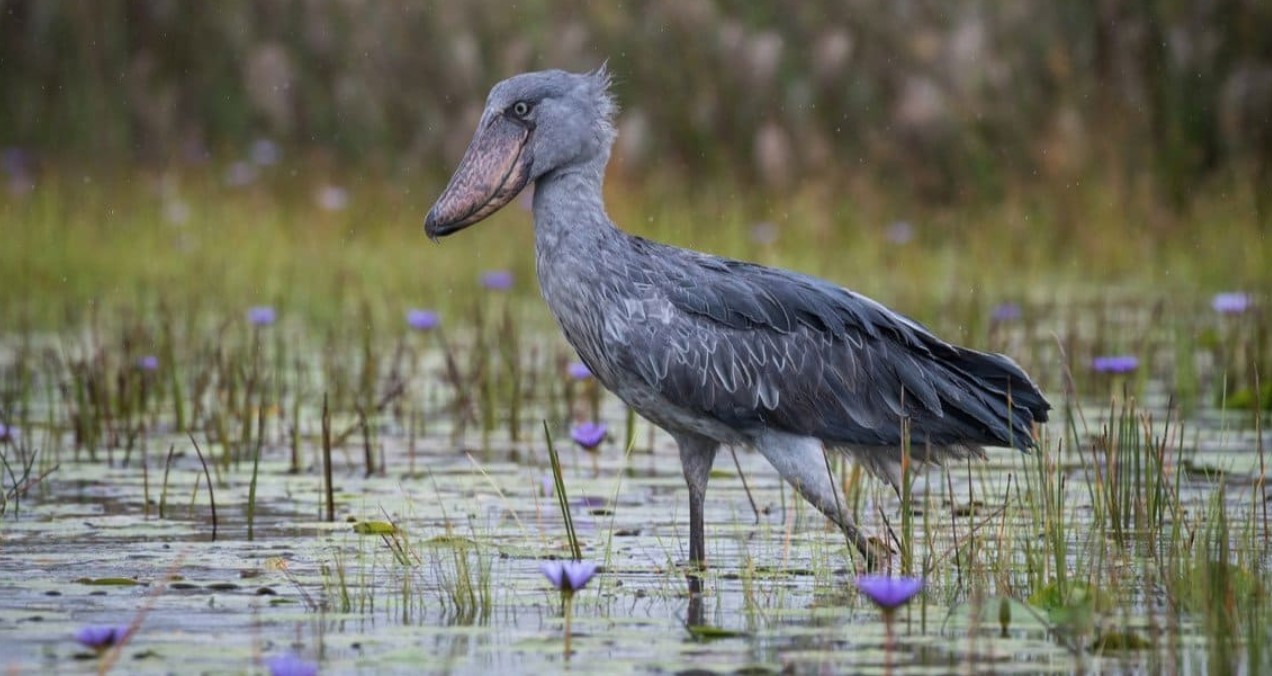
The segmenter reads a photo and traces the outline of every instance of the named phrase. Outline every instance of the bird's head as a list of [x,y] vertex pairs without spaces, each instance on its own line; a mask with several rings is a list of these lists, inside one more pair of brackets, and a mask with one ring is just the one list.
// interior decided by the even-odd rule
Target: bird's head
[[615,134],[613,124],[616,107],[609,93],[610,77],[604,65],[594,72],[576,73],[554,70],[522,74],[497,83],[489,94],[477,131],[448,185],[426,217],[425,230],[430,239],[448,235],[487,218],[516,197],[527,184],[557,170],[577,166],[597,166],[602,172]]

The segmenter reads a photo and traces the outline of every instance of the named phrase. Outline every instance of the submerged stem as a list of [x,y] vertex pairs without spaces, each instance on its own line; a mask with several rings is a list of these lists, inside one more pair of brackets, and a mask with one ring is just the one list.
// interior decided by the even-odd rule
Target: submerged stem
[[565,590],[562,594],[562,599],[564,623],[564,660],[569,661],[571,653],[570,645],[571,639],[571,629],[573,593]]
[[882,613],[885,625],[884,668],[884,673],[890,676],[892,672],[892,654],[894,646],[894,631],[893,627],[894,611],[890,609],[886,609]]

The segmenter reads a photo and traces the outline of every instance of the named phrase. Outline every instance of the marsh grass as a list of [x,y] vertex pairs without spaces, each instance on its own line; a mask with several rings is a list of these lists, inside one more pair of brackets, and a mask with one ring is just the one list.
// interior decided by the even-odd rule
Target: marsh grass
[[[477,280],[480,269],[510,269],[518,283],[505,297],[515,301],[534,296],[530,230],[526,213],[514,208],[465,234],[464,257],[428,244],[418,222],[434,189],[386,176],[351,183],[349,208],[332,213],[312,204],[310,184],[324,179],[302,172],[271,175],[244,189],[221,186],[216,166],[163,174],[89,175],[49,168],[35,192],[3,202],[0,217],[11,240],[0,254],[0,318],[13,327],[78,329],[93,307],[102,316],[122,307],[147,314],[161,304],[190,315],[172,320],[173,333],[189,318],[264,304],[275,304],[282,318],[296,315],[343,332],[360,326],[365,319],[401,318],[403,303],[428,305],[449,318],[462,316],[486,293]],[[949,209],[914,206],[913,201],[859,188],[817,187],[778,199],[762,191],[696,183],[691,193],[673,183],[615,181],[608,190],[609,210],[617,223],[640,235],[797,269],[838,281],[934,323],[945,318],[945,308],[976,306],[978,320],[949,322],[965,335],[986,330],[986,309],[999,301],[1065,302],[1101,283],[1108,294],[1155,288],[1162,296],[1196,289],[1267,288],[1263,262],[1272,254],[1256,223],[1250,193],[1220,185],[1201,189],[1195,208],[1183,217],[1165,217],[1095,179],[1059,194],[1019,192],[994,203]],[[885,225],[901,219],[915,223],[915,239],[901,244],[888,240]],[[163,209],[174,192],[190,207],[188,220],[171,221]],[[768,221],[777,228],[773,243],[753,239],[753,225]]]
[[[17,520],[28,501],[48,499],[62,466],[140,472],[147,508],[156,482],[158,520],[193,518],[210,525],[210,538],[242,530],[248,540],[266,538],[262,517],[280,496],[275,473],[304,482],[297,495],[337,531],[322,547],[320,598],[305,604],[345,613],[478,626],[523,607],[531,575],[502,579],[510,567],[561,554],[562,533],[572,557],[601,555],[606,572],[576,609],[615,618],[644,593],[674,600],[683,593],[684,514],[672,509],[665,529],[647,523],[640,558],[622,548],[624,481],[638,458],[676,470],[665,439],[590,381],[568,381],[564,366],[573,359],[531,295],[528,229],[514,211],[475,231],[463,255],[414,245],[413,195],[392,183],[358,187],[349,213],[320,213],[284,192],[229,190],[193,175],[179,181],[195,207],[185,224],[165,223],[148,178],[80,185],[51,173],[35,193],[0,210],[16,242],[0,251],[0,316],[8,322],[0,365],[0,420],[19,433],[0,440],[0,518]],[[630,185],[611,187],[614,216],[655,237],[822,274],[885,299],[959,342],[1010,352],[1052,395],[1056,414],[1032,455],[993,453],[989,464],[960,464],[932,473],[903,462],[902,499],[837,456],[827,460],[847,508],[869,533],[896,538],[896,572],[925,577],[929,590],[904,615],[913,636],[947,631],[969,656],[1028,621],[1081,661],[1118,651],[1132,663],[1182,663],[1202,653],[1211,671],[1268,666],[1269,552],[1262,421],[1270,351],[1263,243],[1231,203],[1200,201],[1196,221],[1208,220],[1217,241],[1197,243],[1184,225],[1123,224],[1091,187],[1074,196],[1095,223],[1060,232],[1054,212],[1023,197],[961,214],[919,213],[917,241],[897,246],[875,230],[896,208],[856,196],[861,207],[824,210],[826,196],[801,193],[777,219],[778,245],[752,241],[749,226],[778,208],[708,186],[695,201],[646,200]],[[859,615],[867,611],[846,589],[859,563],[844,542],[796,494],[735,464],[712,472],[736,497],[708,544],[732,553],[706,575],[706,601],[720,630],[759,636],[809,608]],[[429,477],[433,494],[408,503],[409,516],[381,512],[389,532],[361,536],[335,521],[358,503],[336,484]],[[557,439],[578,418],[623,422],[621,463],[592,477]],[[1246,314],[1222,317],[1209,310],[1209,290],[1250,288],[1259,302]],[[465,454],[476,469],[463,492],[440,484],[435,463]],[[585,514],[567,497],[591,480],[612,494],[607,514]],[[1141,358],[1138,370],[1121,376],[1091,372],[1092,357],[1125,351]],[[493,496],[499,516],[488,528],[447,509],[447,499],[474,510],[473,496]],[[438,307],[444,324],[423,335],[401,325],[403,307]],[[498,294],[479,287],[475,269],[511,268],[519,285]],[[268,301],[280,316],[270,327],[247,323],[245,308]],[[539,478],[551,475],[558,516],[541,515]],[[1007,299],[1020,304],[1018,320],[990,320],[989,309]],[[1106,243],[1111,237],[1137,243],[1134,253]],[[159,357],[154,371],[136,367],[146,354]],[[188,509],[172,509],[188,487]],[[161,477],[150,460],[165,452]],[[1160,267],[1136,264],[1151,254]]]
[[488,623],[500,598],[493,579],[494,562],[498,556],[494,537],[473,532],[462,536],[447,518],[439,534],[425,538],[416,537],[410,528],[391,521],[357,522],[333,543],[321,567],[322,584],[327,605],[336,612],[363,615],[388,616],[409,625],[427,618],[439,618],[447,625],[463,626]]
[[492,569],[493,555],[491,551],[476,545],[474,540],[453,537],[450,533],[431,548],[432,554],[431,565],[434,578],[439,581],[442,592],[439,597],[442,603],[443,615],[448,618],[448,623],[462,625],[485,624],[493,613],[495,599],[493,589]]
[[43,478],[56,469],[56,465],[33,476],[33,472],[38,454],[22,442],[15,443],[12,439],[6,439],[4,443],[5,448],[0,448],[0,468],[3,478],[0,482],[0,518],[11,514],[15,519],[21,517],[21,501],[26,492],[35,484],[39,483]]

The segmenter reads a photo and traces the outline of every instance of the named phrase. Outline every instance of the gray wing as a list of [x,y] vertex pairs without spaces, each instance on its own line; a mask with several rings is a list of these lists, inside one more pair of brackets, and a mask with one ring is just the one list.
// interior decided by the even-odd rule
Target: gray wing
[[938,339],[925,328],[867,298],[815,278],[738,261],[723,259],[638,240],[643,265],[627,270],[631,278],[650,293],[633,307],[618,309],[611,317],[624,326],[611,328],[610,335],[622,336],[616,355],[624,367],[673,403],[739,429],[768,426],[845,445],[898,445],[901,441],[901,418],[909,418],[911,443],[944,446],[958,443],[1033,446],[1032,422],[1046,420],[1049,405],[1023,371],[1007,357],[959,348]]

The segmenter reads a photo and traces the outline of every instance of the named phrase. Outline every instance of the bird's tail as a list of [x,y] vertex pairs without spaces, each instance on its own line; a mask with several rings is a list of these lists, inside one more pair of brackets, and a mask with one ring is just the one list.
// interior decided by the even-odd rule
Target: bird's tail
[[[1010,358],[1001,354],[980,352],[964,348],[955,348],[956,354],[948,363],[951,369],[963,375],[992,410],[1004,412],[1009,421],[1009,429],[1006,438],[997,439],[1001,443],[1021,448],[1034,448],[1033,424],[1047,422],[1051,406],[1039,389],[1022,369]],[[991,429],[1001,429],[999,421],[989,421]]]

